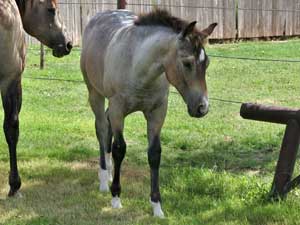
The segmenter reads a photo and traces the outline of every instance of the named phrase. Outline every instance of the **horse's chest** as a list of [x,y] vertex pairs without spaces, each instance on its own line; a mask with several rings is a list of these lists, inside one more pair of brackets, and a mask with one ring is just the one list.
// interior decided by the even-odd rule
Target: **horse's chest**
[[0,27],[0,59],[1,57],[0,66],[0,75],[7,74],[20,73],[22,72],[24,68],[25,58],[25,44],[23,31],[10,30],[6,30]]
[[23,72],[25,64],[25,42],[24,37],[23,30],[19,29],[6,29],[0,26],[0,84],[0,91],[4,91],[12,80],[20,79],[21,73]]
[[146,91],[144,90],[141,92],[134,91],[133,93],[129,93],[128,95],[124,96],[124,101],[126,101],[126,107],[128,112],[141,111],[146,112],[151,111],[156,108],[160,106],[162,104],[167,93],[168,92],[160,90],[152,91]]

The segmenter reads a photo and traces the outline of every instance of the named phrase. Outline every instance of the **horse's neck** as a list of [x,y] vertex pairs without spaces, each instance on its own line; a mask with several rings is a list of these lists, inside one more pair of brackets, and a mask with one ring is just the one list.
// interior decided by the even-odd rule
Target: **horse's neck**
[[139,48],[139,51],[134,58],[133,66],[134,64],[134,69],[142,82],[146,84],[150,82],[155,82],[156,78],[157,78],[164,73],[164,62],[170,51],[175,42],[176,35],[169,33],[158,33],[152,35],[148,38],[142,44]]

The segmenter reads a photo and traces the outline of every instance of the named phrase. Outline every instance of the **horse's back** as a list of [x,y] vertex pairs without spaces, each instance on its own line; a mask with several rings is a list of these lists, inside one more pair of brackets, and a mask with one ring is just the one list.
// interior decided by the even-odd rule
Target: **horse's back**
[[[81,68],[85,79],[88,86],[92,86],[104,95],[110,95],[102,93],[105,87],[103,86],[104,80],[104,69],[105,59],[109,45],[113,42],[114,37],[121,29],[132,25],[135,18],[135,16],[132,12],[123,10],[116,10],[114,11],[108,11],[101,13],[96,14],[90,21],[87,26],[84,32],[83,39],[83,45],[81,59]],[[109,86],[107,83],[106,88]]]
[[15,0],[1,0],[0,3],[0,59],[0,85],[2,90],[3,83],[7,83],[7,80],[16,79],[24,69],[25,51],[25,38],[21,19]]
[[92,42],[100,42],[107,44],[111,39],[115,32],[122,27],[125,26],[132,24],[134,20],[135,16],[132,12],[124,10],[116,10],[114,11],[108,11],[100,13],[98,13],[90,20],[85,29],[83,37],[83,49],[86,44],[90,44],[90,40]]

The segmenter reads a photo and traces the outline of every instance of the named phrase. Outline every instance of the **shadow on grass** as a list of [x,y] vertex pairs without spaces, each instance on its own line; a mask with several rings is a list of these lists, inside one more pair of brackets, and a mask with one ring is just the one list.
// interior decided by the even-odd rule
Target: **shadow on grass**
[[23,185],[21,189],[21,193],[23,197],[10,198],[6,197],[0,197],[0,224],[60,224],[68,225],[69,224],[135,224],[135,221],[139,221],[151,218],[150,213],[149,195],[148,190],[143,187],[146,182],[149,187],[145,171],[143,169],[139,170],[133,167],[129,167],[125,164],[123,168],[122,184],[124,185],[123,203],[124,209],[117,211],[110,208],[111,193],[101,193],[98,191],[99,183],[97,174],[98,170],[98,162],[93,159],[86,161],[66,164],[46,162],[34,162],[22,170]]
[[187,168],[163,170],[161,186],[164,203],[163,206],[167,216],[166,220],[158,220],[153,218],[149,201],[149,172],[145,167],[134,167],[125,163],[123,167],[122,178],[122,199],[124,208],[120,210],[112,210],[110,206],[111,195],[100,193],[98,189],[98,179],[97,175],[98,165],[92,160],[67,164],[42,162],[34,162],[22,171],[24,184],[21,190],[23,198],[0,198],[0,216],[0,223],[21,225],[26,224],[100,224],[228,224],[232,223],[243,224],[243,221],[252,224],[265,224],[269,221],[282,221],[282,207],[277,204],[272,205],[262,203],[260,198],[265,192],[265,187],[258,186],[255,179],[248,179],[210,170],[193,168]]
[[177,224],[256,224],[297,224],[298,220],[298,211],[300,207],[297,196],[290,194],[290,198],[286,201],[282,202],[269,202],[266,197],[271,185],[262,184],[258,178],[233,175],[225,172],[216,172],[211,170],[191,168],[187,169],[183,168],[179,168],[167,171],[162,175],[168,181],[163,181],[164,199],[168,199],[166,202],[168,206],[168,210],[171,210],[172,216],[176,215],[183,219],[184,223]]
[[272,141],[268,142],[261,142],[245,140],[241,142],[220,142],[212,145],[208,144],[206,149],[192,150],[182,150],[176,149],[177,153],[172,156],[169,153],[168,157],[164,157],[164,162],[161,167],[170,167],[168,166],[204,168],[213,169],[220,171],[225,170],[233,172],[252,171],[273,171],[275,163],[278,158],[280,145],[278,145]]

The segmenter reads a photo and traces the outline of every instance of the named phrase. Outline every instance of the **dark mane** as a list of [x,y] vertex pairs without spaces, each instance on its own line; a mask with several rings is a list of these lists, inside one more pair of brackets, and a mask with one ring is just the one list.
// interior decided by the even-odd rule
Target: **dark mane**
[[167,10],[161,9],[155,9],[149,13],[140,15],[139,16],[135,22],[135,25],[140,26],[161,26],[168,27],[172,29],[177,33],[180,33],[188,24],[188,22],[181,19],[177,17],[172,16]]
[[25,0],[16,0],[16,3],[18,7],[19,11],[21,15],[22,17],[25,11]]

